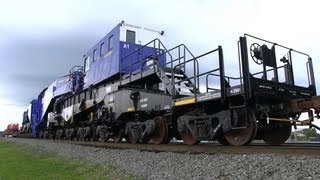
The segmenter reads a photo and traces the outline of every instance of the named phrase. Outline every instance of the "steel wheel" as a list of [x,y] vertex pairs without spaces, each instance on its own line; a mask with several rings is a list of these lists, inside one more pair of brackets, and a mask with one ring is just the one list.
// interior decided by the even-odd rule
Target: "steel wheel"
[[271,123],[266,131],[262,132],[261,137],[262,135],[262,138],[267,144],[272,145],[280,145],[284,143],[290,136],[292,127],[291,128],[291,124],[285,123]]
[[181,139],[183,140],[184,144],[191,145],[199,144],[200,142],[199,140],[198,142],[188,130],[187,131],[182,133],[180,132]]
[[221,144],[227,146],[231,145],[230,144],[227,140],[223,134],[219,137],[218,137],[217,141]]
[[120,143],[122,139],[122,135],[121,130],[120,130],[116,132],[113,137],[113,141],[116,143]]
[[40,131],[39,136],[40,139],[43,139],[43,131]]
[[91,125],[90,134],[89,141],[96,141],[97,140],[96,135],[96,127],[92,126]]
[[[256,134],[257,130],[257,124],[256,119],[254,113],[250,110],[248,110],[247,117],[248,122],[248,126],[245,128],[237,129],[233,129],[228,132],[224,133],[223,136],[225,136],[221,139],[222,141],[221,142],[225,144],[223,145],[228,145],[239,146],[249,144],[254,138]],[[245,116],[241,114],[239,118],[245,118]]]
[[164,118],[159,116],[154,118],[155,124],[155,130],[151,137],[151,142],[153,142],[155,144],[162,144],[167,143],[168,139],[168,129],[165,123],[165,119]]
[[80,141],[81,139],[80,132],[79,128],[76,133],[76,141]]
[[128,142],[129,142],[133,144],[135,144],[139,142],[139,140],[134,138],[133,137],[132,132],[129,131],[127,138],[128,138]]
[[125,136],[125,139],[127,143],[131,143],[129,137],[130,136]]

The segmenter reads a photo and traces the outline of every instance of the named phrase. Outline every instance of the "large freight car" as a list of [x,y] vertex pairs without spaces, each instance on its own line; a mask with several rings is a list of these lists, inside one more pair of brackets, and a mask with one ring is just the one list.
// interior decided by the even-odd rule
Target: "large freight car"
[[[307,125],[320,129],[313,124],[313,114],[319,115],[320,104],[316,92],[312,61],[309,55],[263,39],[248,35],[241,36],[238,42],[238,51],[239,75],[235,77],[225,76],[225,71],[222,46],[198,56],[194,56],[186,46],[182,44],[170,49],[165,47],[160,39],[164,32],[131,25],[121,22],[84,55],[84,67],[73,67],[64,85],[69,84],[69,89],[64,89],[58,96],[55,85],[50,85],[43,95],[39,109],[39,137],[44,138],[90,140],[106,141],[110,139],[117,143],[121,142],[124,137],[129,143],[144,143],[151,142],[156,144],[167,143],[173,138],[182,139],[185,144],[196,144],[203,140],[216,140],[225,145],[244,145],[249,143],[254,139],[263,139],[267,144],[278,145],[284,143],[290,135],[292,126]],[[295,63],[304,63],[306,70],[295,73]],[[299,120],[300,113],[309,112],[309,118],[303,122]],[[300,76],[300,72],[306,72],[304,80]],[[295,53],[300,57],[298,62],[294,57]],[[280,59],[278,52],[285,54]],[[302,80],[307,83],[298,84]]]
[[23,112],[23,118],[21,130],[20,135],[22,137],[39,137],[41,131],[39,130],[46,128],[48,125],[48,115],[53,109],[53,105],[58,98],[72,92],[74,87],[72,87],[72,80],[70,79],[70,75],[66,75],[68,76],[63,76],[55,80],[47,87],[43,89],[40,93],[37,98],[32,100],[29,105],[27,111]]
[[7,127],[4,131],[4,136],[8,137],[10,136],[15,137],[19,135],[19,124],[17,123],[12,123],[8,125],[7,126]]

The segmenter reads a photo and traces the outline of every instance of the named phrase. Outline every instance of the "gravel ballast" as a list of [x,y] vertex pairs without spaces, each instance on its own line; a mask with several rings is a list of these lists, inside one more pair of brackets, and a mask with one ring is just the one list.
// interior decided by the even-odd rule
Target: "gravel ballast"
[[123,150],[99,148],[69,144],[36,139],[6,138],[6,140],[19,145],[25,145],[37,153],[42,153],[53,152],[65,157],[79,159],[83,159],[91,162],[112,165],[131,174],[142,177],[146,179],[320,179],[320,156],[293,156],[266,154],[217,154],[213,155],[201,154],[195,155],[174,153],[162,152],[158,153],[133,150]]

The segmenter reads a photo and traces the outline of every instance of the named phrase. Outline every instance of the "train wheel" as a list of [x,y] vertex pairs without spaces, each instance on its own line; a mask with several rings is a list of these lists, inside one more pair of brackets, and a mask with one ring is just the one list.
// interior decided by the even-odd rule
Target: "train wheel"
[[220,135],[222,136],[218,137],[217,141],[221,144],[227,146],[231,145],[230,144],[227,139],[226,139],[224,135]]
[[49,135],[48,137],[48,131],[44,131],[44,139],[48,139]]
[[54,140],[54,136],[53,136],[52,132],[48,132],[48,137],[49,139]]
[[[250,110],[248,110],[248,114],[247,118],[248,122],[248,126],[246,128],[234,129],[222,135],[225,136],[220,139],[223,145],[228,145],[239,146],[249,144],[254,138],[256,134],[257,130],[257,124],[256,119],[254,113]],[[240,115],[239,118],[245,118],[245,116],[244,115]]]
[[155,144],[163,144],[168,142],[168,128],[166,124],[165,125],[165,121],[164,117],[159,116],[154,118],[155,124],[155,130],[151,137],[151,142],[153,142]]
[[70,137],[69,135],[68,140],[74,141],[77,140],[77,129],[73,128],[71,128],[70,131]]
[[125,139],[127,143],[131,143],[128,135],[124,137],[126,138]]
[[79,128],[77,132],[76,131],[76,135],[75,139],[76,141],[80,141],[81,139],[80,132]]
[[199,140],[198,142],[188,130],[187,131],[182,133],[180,131],[180,136],[184,143],[184,144],[191,145],[199,144],[200,142]]
[[127,134],[128,142],[134,144],[135,144],[139,142],[139,140],[134,138],[132,132],[129,131],[128,136]]
[[96,127],[94,127],[92,126],[90,130],[90,134],[89,141],[96,141],[97,140],[96,133]]
[[292,127],[291,126],[290,124],[286,123],[273,123],[269,125],[268,130],[265,131],[261,134],[262,138],[267,144],[272,145],[280,145],[284,143],[290,136]]
[[43,131],[40,131],[39,136],[40,139],[44,138],[43,137]]
[[121,131],[122,130],[120,130],[116,132],[113,137],[113,141],[116,143],[120,143],[121,142],[123,137]]

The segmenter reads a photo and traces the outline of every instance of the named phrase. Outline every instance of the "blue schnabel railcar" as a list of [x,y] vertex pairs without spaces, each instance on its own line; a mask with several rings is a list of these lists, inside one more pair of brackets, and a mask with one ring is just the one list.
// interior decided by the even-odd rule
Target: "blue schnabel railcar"
[[30,103],[28,109],[23,114],[23,118],[22,127],[20,133],[21,136],[38,137],[41,129],[43,129],[47,126],[48,118],[48,113],[53,111],[53,105],[58,98],[62,96],[65,96],[71,93],[73,88],[72,83],[71,76],[67,75],[68,76],[63,76],[57,79],[47,87],[42,90],[38,96],[37,99],[33,99]]
[[[84,82],[85,84],[85,88],[98,83],[102,81],[108,80],[112,78],[117,80],[119,77],[119,73],[128,73],[133,72],[144,66],[138,63],[147,63],[147,61],[140,61],[138,60],[147,58],[153,54],[157,49],[153,48],[154,44],[150,44],[144,47],[143,46],[153,39],[160,38],[163,32],[156,31],[149,29],[144,28],[123,23],[120,23],[110,32],[103,38],[92,48],[84,55],[85,59],[85,74],[86,74]],[[163,66],[165,62],[165,56],[160,56],[158,62]],[[140,51],[133,52],[138,49]],[[162,48],[158,50],[163,51]]]
[[[181,140],[186,144],[196,144],[203,140],[208,141],[218,140],[222,145],[245,145],[256,139],[261,139],[272,145],[278,145],[284,143],[290,135],[292,125],[306,125],[319,129],[313,122],[314,118],[313,113],[319,116],[320,106],[320,98],[316,96],[316,92],[312,60],[309,55],[285,46],[246,34],[240,37],[238,43],[239,59],[234,61],[239,63],[239,77],[233,77],[225,75],[222,46],[198,56],[194,56],[184,43],[172,48],[166,48],[160,40],[164,31],[158,31],[131,25],[121,22],[84,55],[84,67],[76,66],[71,69],[68,76],[58,79],[40,94],[38,100],[41,104],[38,109],[39,119],[39,138],[46,138],[108,141],[112,139],[115,143],[119,143],[124,139],[131,143],[168,143],[173,138]],[[299,85],[295,80],[302,72],[296,73],[294,53],[303,58],[307,68],[306,73],[305,85]],[[300,114],[305,112],[309,113],[309,119],[305,121],[299,121]],[[285,52],[285,56],[278,56],[279,52]],[[203,59],[211,61],[205,64]]]

